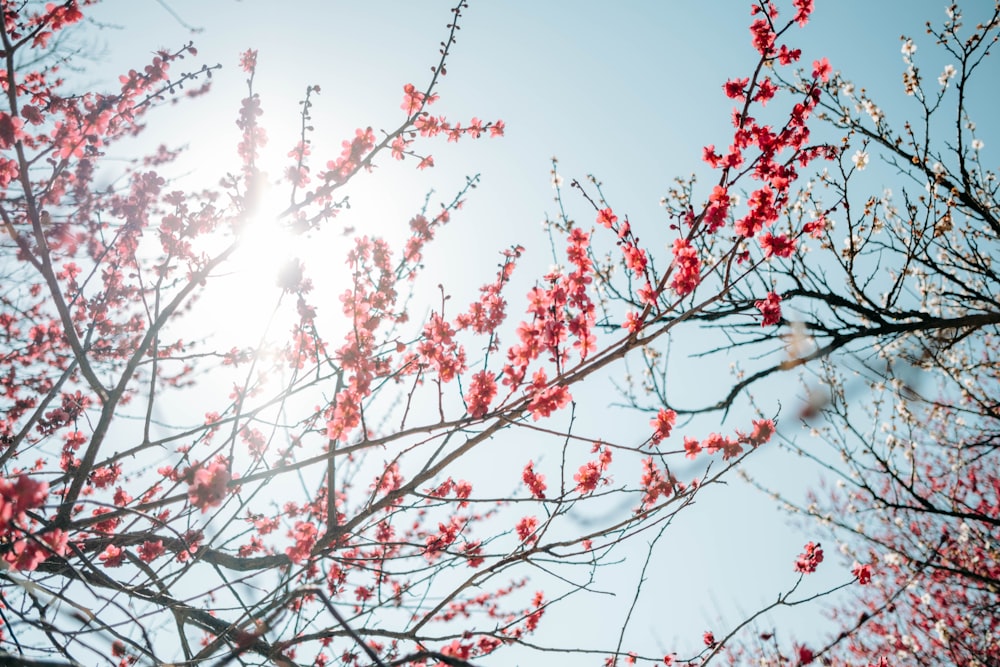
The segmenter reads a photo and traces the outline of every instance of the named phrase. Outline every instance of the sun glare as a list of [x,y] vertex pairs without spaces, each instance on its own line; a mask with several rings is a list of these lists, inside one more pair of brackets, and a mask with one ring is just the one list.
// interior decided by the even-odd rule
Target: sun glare
[[279,219],[280,213],[287,204],[279,199],[272,189],[259,201],[258,212],[245,222],[239,234],[238,246],[228,260],[220,266],[198,311],[202,314],[199,324],[207,335],[237,346],[264,346],[287,332],[295,303],[282,286],[289,283],[289,268],[301,259],[308,241],[305,236],[296,234]]

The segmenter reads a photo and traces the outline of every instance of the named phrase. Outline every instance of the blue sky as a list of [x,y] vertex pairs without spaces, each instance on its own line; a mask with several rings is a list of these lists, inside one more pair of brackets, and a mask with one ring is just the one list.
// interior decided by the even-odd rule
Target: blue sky
[[[526,260],[536,271],[551,262],[540,222],[556,212],[549,174],[551,157],[556,156],[566,181],[595,174],[616,211],[651,228],[668,221],[658,203],[674,177],[704,172],[700,159],[702,145],[728,143],[730,105],[720,88],[727,78],[750,75],[756,56],[748,40],[749,4],[746,0],[703,2],[584,2],[470,2],[435,110],[454,120],[504,119],[508,131],[503,139],[428,145],[437,167],[418,173],[411,164],[385,164],[350,190],[353,207],[349,223],[366,233],[396,235],[431,188],[448,200],[470,174],[480,173],[483,180],[465,209],[428,254],[429,271],[435,280],[469,290],[492,277],[499,250],[518,242],[528,249]],[[109,0],[92,14],[99,20],[121,26],[95,33],[107,50],[83,78],[112,83],[119,72],[145,64],[153,50],[195,40],[199,63],[223,63],[212,95],[158,111],[149,121],[155,138],[190,144],[192,157],[180,169],[192,183],[235,169],[236,114],[244,89],[237,54],[248,48],[259,49],[257,82],[278,174],[286,151],[297,141],[298,103],[307,84],[323,87],[313,112],[317,165],[339,152],[340,141],[360,126],[395,127],[404,83],[424,84],[446,31],[452,2],[355,2],[304,0],[282,4],[260,0],[167,0],[175,14],[201,31],[193,35],[155,0]],[[702,631],[735,622],[793,584],[792,560],[812,534],[802,527],[789,527],[771,500],[734,482],[731,487],[700,502],[673,527],[651,571],[640,611],[629,636],[667,650],[694,648]],[[922,37],[924,20],[944,18],[944,3],[936,1],[876,2],[819,0],[810,26],[793,32],[789,41],[803,49],[803,64],[826,55],[835,68],[878,95],[892,120],[907,112],[902,106],[900,34]],[[607,633],[605,617],[631,598],[635,569],[603,584],[626,595],[613,602],[581,598],[579,611],[538,635],[559,644]],[[676,381],[694,395],[715,396],[728,384],[727,360],[679,362]],[[772,481],[812,479],[813,473],[774,449],[754,458],[752,468]],[[796,613],[774,621],[809,638],[827,630],[816,613]],[[758,396],[765,409],[798,394],[798,384],[791,377]],[[824,578],[806,582],[812,591],[850,577],[832,561]],[[570,192],[566,198],[569,214],[589,223],[593,214],[582,199]],[[611,418],[634,426],[645,421],[610,411]],[[680,350],[697,350],[698,338],[677,341]],[[330,248],[329,263],[342,262],[343,248]],[[547,662],[569,665],[578,661],[546,658]],[[931,46],[918,39],[924,56]],[[740,426],[736,413],[728,426]]]

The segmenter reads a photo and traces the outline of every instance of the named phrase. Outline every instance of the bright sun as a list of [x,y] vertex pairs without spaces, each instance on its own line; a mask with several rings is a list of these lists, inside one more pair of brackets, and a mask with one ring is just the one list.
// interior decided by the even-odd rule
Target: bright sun
[[304,256],[308,239],[291,231],[279,218],[281,211],[288,206],[277,187],[267,188],[258,204],[256,214],[246,221],[241,231],[238,247],[228,260],[214,273],[202,302],[197,309],[197,324],[204,334],[228,345],[255,346],[264,345],[287,333],[290,312],[294,311],[295,301],[280,286],[279,281],[287,282],[288,267]]

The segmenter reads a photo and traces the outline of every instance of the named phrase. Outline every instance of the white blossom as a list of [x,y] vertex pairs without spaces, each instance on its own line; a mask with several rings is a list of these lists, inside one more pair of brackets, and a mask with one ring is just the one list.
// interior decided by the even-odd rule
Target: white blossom
[[941,86],[947,86],[949,80],[955,76],[956,72],[956,68],[952,64],[946,65],[942,74],[938,77],[938,81]]
[[862,105],[865,111],[877,125],[882,118],[882,112],[876,105],[869,100],[863,100]]
[[946,646],[948,645],[948,639],[947,626],[943,619],[938,619],[934,625],[934,629],[938,636],[940,641]]

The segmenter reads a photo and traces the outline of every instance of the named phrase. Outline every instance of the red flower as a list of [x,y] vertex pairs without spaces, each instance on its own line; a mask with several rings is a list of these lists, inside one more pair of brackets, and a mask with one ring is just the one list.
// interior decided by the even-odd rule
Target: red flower
[[758,90],[754,97],[754,101],[759,101],[762,105],[766,106],[766,102],[772,99],[778,90],[777,86],[772,82],[770,78],[764,78],[758,85]]
[[856,562],[855,562],[852,568],[852,574],[857,578],[859,585],[866,585],[871,583],[871,572],[870,565],[862,565]]
[[300,521],[295,524],[294,531],[289,531],[289,536],[295,540],[295,545],[287,547],[285,551],[293,563],[297,564],[308,558],[319,536],[317,527],[312,523]]
[[121,466],[116,463],[110,466],[98,468],[91,473],[90,478],[93,484],[99,488],[108,488],[116,482],[121,473]]
[[597,218],[597,222],[610,229],[618,219],[617,217],[610,208],[600,209]]
[[391,153],[393,158],[399,160],[404,159],[404,154],[411,142],[406,141],[402,136],[394,138],[391,144]]
[[819,543],[810,542],[805,545],[804,552],[797,557],[794,568],[796,572],[807,574],[815,572],[817,567],[824,559],[824,554]]
[[416,89],[414,85],[409,83],[404,85],[404,99],[401,108],[406,112],[407,116],[411,116],[422,107],[425,99],[424,94]]
[[240,55],[240,66],[242,70],[249,73],[254,71],[256,66],[256,61],[258,53],[257,50],[250,49],[244,52]]
[[727,190],[723,186],[716,185],[713,189],[713,191],[709,198],[709,204],[706,209],[704,218],[708,233],[712,233],[719,229],[726,221],[729,212],[730,198]]
[[223,461],[214,461],[209,465],[198,469],[194,474],[188,492],[189,500],[192,505],[201,509],[202,513],[207,512],[209,508],[219,506],[227,493],[227,486],[231,479],[227,463]]
[[536,474],[533,468],[533,461],[529,461],[525,467],[522,474],[522,478],[534,497],[540,499],[545,499],[545,494],[544,492],[547,487],[544,481],[544,475]]
[[803,225],[802,232],[816,238],[822,238],[824,232],[826,228],[826,222],[825,218],[821,217],[816,220],[811,221]]
[[771,420],[754,420],[753,423],[754,428],[749,437],[751,444],[755,447],[769,441],[775,431],[775,423]]
[[483,129],[483,124],[481,120],[476,117],[473,117],[469,125],[466,129],[466,132],[470,134],[474,138],[478,138],[481,136]]
[[538,526],[538,519],[533,516],[521,518],[516,526],[516,531],[519,537],[522,542],[533,542],[537,540],[537,536],[534,533]]
[[813,62],[813,68],[812,77],[821,79],[823,82],[827,82],[832,71],[832,68],[827,58],[823,57],[822,59]]
[[749,82],[749,78],[744,78],[740,79],[731,79],[726,82],[723,87],[727,96],[730,98],[742,101],[745,99],[745,95],[746,87]]
[[676,272],[671,281],[671,286],[678,296],[685,296],[694,290],[700,281],[700,275],[701,263],[696,251],[686,239],[679,238],[674,240],[673,250],[674,257],[673,268]]
[[747,238],[752,238],[766,224],[770,224],[777,220],[779,216],[777,199],[774,192],[770,187],[765,185],[751,194],[747,202],[750,209],[749,214],[735,223],[734,228],[737,233]]
[[763,55],[768,55],[773,51],[773,47],[776,36],[769,23],[766,19],[755,19],[750,28],[752,35],[752,45]]
[[669,497],[672,491],[672,484],[657,467],[652,458],[653,457],[649,457],[643,460],[642,465],[643,472],[640,479],[640,483],[645,493],[643,498],[642,505],[643,508],[652,506],[660,496]]
[[719,165],[722,160],[722,156],[716,153],[714,144],[703,147],[703,155],[702,159],[712,167],[715,168]]
[[27,510],[38,508],[44,503],[48,494],[48,484],[45,482],[37,482],[26,475],[20,475],[14,483],[10,497],[13,499],[15,520],[21,512],[22,513]]
[[540,390],[533,397],[527,408],[532,415],[533,420],[550,416],[553,412],[566,406],[571,400],[571,395],[568,389],[564,386],[557,385]]
[[484,370],[477,373],[473,376],[469,391],[465,397],[468,407],[468,412],[472,417],[477,418],[484,416],[488,412],[490,404],[495,396],[497,391],[496,383],[492,373]]
[[49,555],[47,550],[41,545],[35,542],[22,539],[14,542],[12,548],[5,554],[3,558],[14,570],[29,571],[35,570]]
[[766,257],[776,256],[782,258],[786,258],[790,256],[794,250],[796,243],[795,239],[790,239],[784,235],[773,236],[771,233],[766,233],[760,240],[761,245],[765,252]]
[[802,54],[800,49],[789,50],[786,45],[782,45],[779,49],[777,56],[780,64],[783,65],[788,65],[798,60]]
[[119,567],[122,565],[124,557],[124,552],[119,548],[113,545],[109,545],[98,557],[103,563],[104,567],[111,568]]
[[812,13],[813,9],[814,0],[793,0],[793,4],[797,10],[793,20],[797,21],[801,27],[807,24],[809,16]]
[[[139,558],[145,562],[149,563],[165,553],[165,549],[162,542],[158,540],[156,541],[146,541],[139,547],[138,552]],[[111,567],[106,561],[105,565]]]
[[762,326],[768,326],[778,324],[781,319],[781,309],[780,305],[781,297],[775,293],[771,292],[767,296],[765,300],[760,300],[756,301],[755,306],[763,314]]
[[577,483],[576,490],[580,493],[588,493],[595,490],[601,478],[601,472],[596,462],[592,461],[580,467],[578,472],[574,474],[574,479]]
[[697,454],[702,452],[700,442],[698,439],[686,436],[684,440],[684,446],[686,453],[686,458],[692,459],[696,458]]
[[649,423],[654,427],[655,431],[652,437],[652,444],[658,444],[668,437],[676,420],[676,413],[672,410],[661,408],[656,417]]

